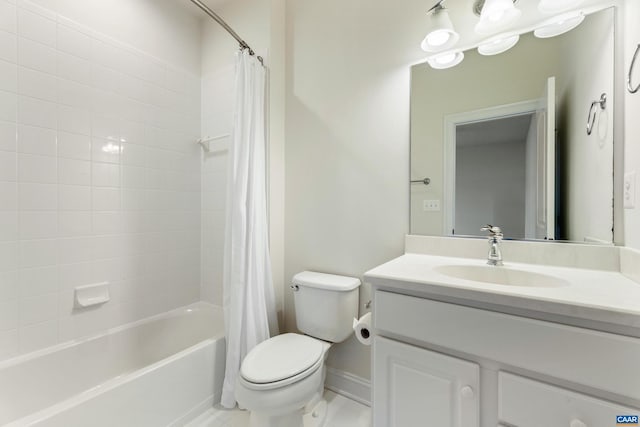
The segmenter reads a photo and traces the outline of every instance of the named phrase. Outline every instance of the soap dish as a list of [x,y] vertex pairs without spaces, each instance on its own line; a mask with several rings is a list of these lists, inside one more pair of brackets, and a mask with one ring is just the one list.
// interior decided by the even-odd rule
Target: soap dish
[[78,308],[84,308],[104,304],[110,300],[109,288],[108,287],[109,283],[107,282],[84,285],[75,287],[75,306]]

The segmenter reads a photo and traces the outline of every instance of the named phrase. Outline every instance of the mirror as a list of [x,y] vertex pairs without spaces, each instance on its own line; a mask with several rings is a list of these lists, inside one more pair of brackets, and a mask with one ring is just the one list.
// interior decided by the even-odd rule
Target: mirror
[[[613,139],[614,51],[614,9],[609,8],[588,16],[579,27],[563,35],[541,40],[530,34],[522,35],[519,43],[509,51],[495,56],[482,56],[475,50],[466,51],[464,61],[453,69],[437,70],[424,63],[411,68],[411,225],[411,234],[458,236],[484,236],[480,229],[485,224],[500,225],[506,238],[567,241],[611,244],[613,240]],[[587,117],[593,122],[591,133],[587,133]],[[602,94],[606,94],[606,102],[599,102]]]

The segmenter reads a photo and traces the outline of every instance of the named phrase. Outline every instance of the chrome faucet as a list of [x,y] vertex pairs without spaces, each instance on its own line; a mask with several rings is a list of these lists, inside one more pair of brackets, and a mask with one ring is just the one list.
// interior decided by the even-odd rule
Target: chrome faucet
[[503,234],[500,227],[489,225],[485,225],[487,226],[481,228],[482,231],[488,231],[489,233],[488,240],[489,238],[489,247],[487,264],[494,266],[501,266],[503,265],[501,249],[500,248],[500,244],[503,238]]

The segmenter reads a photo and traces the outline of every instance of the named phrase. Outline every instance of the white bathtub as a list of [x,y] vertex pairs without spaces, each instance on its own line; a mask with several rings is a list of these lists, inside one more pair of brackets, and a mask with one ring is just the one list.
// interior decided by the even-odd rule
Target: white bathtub
[[12,427],[23,426],[54,427],[144,427],[179,426],[219,400],[224,372],[225,346],[222,310],[206,303],[196,304],[110,330],[104,334],[59,345],[0,363],[0,424]]

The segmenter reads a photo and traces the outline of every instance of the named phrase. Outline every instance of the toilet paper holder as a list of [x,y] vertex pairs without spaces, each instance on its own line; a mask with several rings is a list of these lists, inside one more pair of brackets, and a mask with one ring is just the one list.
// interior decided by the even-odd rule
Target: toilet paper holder
[[367,301],[364,305],[365,310],[366,309],[370,309],[372,304],[372,300]]

